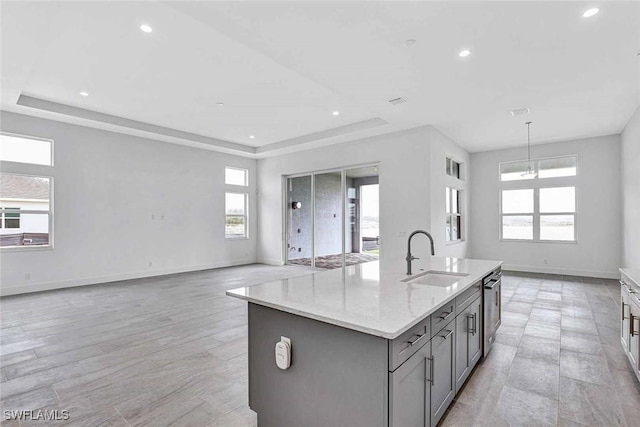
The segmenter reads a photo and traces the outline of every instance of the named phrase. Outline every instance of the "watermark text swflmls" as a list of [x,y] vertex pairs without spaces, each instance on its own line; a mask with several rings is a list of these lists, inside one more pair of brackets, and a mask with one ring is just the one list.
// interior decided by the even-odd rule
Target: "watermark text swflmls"
[[69,420],[70,418],[69,411],[65,409],[61,410],[56,409],[54,410],[48,410],[3,410],[3,416],[4,420],[15,420],[24,421],[28,420],[41,421],[52,421]]

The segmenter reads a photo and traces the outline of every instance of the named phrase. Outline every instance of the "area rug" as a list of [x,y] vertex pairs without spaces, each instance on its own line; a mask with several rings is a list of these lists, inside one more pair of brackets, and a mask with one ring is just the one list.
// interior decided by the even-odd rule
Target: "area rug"
[[[316,262],[315,264],[316,268],[329,269],[333,269],[342,267],[342,254],[337,254],[335,255],[329,255],[316,257]],[[376,260],[379,259],[377,255],[364,254],[360,253],[351,253],[346,255],[346,265],[348,266]],[[288,263],[294,265],[311,266],[311,258],[301,258],[299,259],[289,260]]]

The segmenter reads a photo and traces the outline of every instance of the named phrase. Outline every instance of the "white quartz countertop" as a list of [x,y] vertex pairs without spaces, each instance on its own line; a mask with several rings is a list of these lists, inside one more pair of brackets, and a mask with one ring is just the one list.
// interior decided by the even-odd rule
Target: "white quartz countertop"
[[632,280],[638,285],[640,286],[640,269],[630,268],[620,268],[619,270],[627,276]]
[[449,286],[436,286],[405,283],[407,276],[404,270],[406,264],[401,261],[393,268],[380,268],[380,261],[375,261],[337,269],[226,291],[227,295],[271,308],[388,339],[394,339],[481,279],[503,263],[499,261],[436,257],[425,260],[417,260],[412,263],[414,276],[429,270],[468,274]]

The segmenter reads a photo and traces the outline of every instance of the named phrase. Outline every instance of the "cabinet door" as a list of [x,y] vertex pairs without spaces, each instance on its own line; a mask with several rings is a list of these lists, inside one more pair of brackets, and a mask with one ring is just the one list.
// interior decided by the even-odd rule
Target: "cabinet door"
[[629,346],[629,353],[633,366],[636,371],[640,368],[639,358],[640,348],[640,306],[630,297],[630,319],[629,325],[630,329]]
[[393,372],[389,374],[390,396],[389,401],[390,427],[428,427],[430,422],[430,406],[431,384],[433,368],[430,360],[431,344],[427,343]]
[[456,317],[456,330],[455,334],[456,338],[455,355],[456,392],[460,390],[462,386],[481,357],[482,341],[482,335],[480,331],[482,330],[482,323],[481,299],[478,298]]
[[473,315],[472,324],[471,323],[472,329],[468,334],[468,351],[470,359],[470,369],[473,369],[482,356],[482,332],[483,328],[482,319],[483,315],[481,298],[477,298],[470,306],[472,317]]
[[621,285],[621,343],[625,351],[628,352],[629,348],[629,340],[630,322],[629,317],[630,313],[629,298],[629,293],[625,285]]
[[437,334],[432,339],[431,343],[432,351],[433,377],[431,393],[431,425],[435,426],[441,418],[455,396],[456,383],[455,378],[455,320],[448,324]]
[[471,369],[470,365],[468,332],[472,326],[471,308],[469,307],[456,317],[456,337],[455,360],[456,384],[456,392],[461,388],[468,376]]

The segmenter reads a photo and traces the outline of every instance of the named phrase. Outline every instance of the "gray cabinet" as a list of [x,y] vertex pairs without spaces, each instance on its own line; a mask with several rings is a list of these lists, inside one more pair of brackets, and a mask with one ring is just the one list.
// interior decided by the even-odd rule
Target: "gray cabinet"
[[433,369],[431,362],[431,343],[426,343],[397,369],[389,374],[389,387],[390,405],[389,409],[390,425],[396,427],[430,427],[431,384]]
[[441,418],[452,401],[456,393],[455,368],[455,330],[456,323],[454,319],[432,338],[431,345],[431,362],[433,365],[433,373],[431,395],[431,425],[435,426]]
[[640,381],[640,285],[623,272],[621,280],[621,345],[631,364],[633,371]]
[[456,338],[455,359],[456,381],[456,392],[460,390],[462,386],[481,357],[482,351],[482,311],[481,298],[478,297],[457,316],[456,321]]

